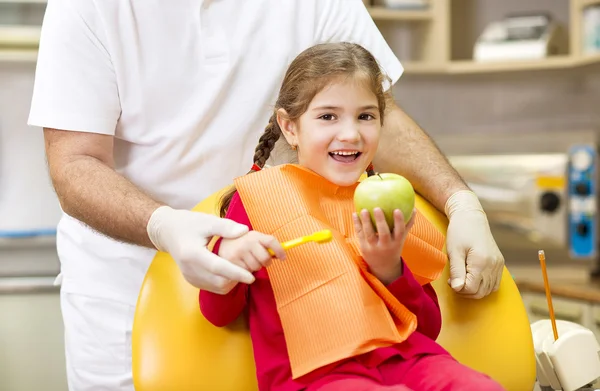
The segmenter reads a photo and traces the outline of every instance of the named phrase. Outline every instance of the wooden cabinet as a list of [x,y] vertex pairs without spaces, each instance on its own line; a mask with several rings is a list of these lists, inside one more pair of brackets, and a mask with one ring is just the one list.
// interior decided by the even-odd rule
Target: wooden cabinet
[[[592,54],[585,54],[583,48],[583,12],[585,8],[594,5],[600,5],[600,0],[430,0],[428,9],[421,10],[405,10],[389,9],[374,5],[372,1],[364,0],[369,12],[390,45],[404,65],[407,73],[432,74],[464,74],[490,72],[521,71],[580,67],[600,62],[600,53]],[[530,13],[546,11],[563,26],[565,50],[555,55],[537,60],[523,60],[500,62],[472,62],[472,54],[475,41],[488,23],[499,20],[514,12]]]

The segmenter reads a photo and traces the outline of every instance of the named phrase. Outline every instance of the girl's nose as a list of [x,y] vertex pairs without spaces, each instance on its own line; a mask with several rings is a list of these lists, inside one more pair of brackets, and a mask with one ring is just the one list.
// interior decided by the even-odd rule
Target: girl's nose
[[349,123],[343,125],[343,126],[338,133],[337,138],[341,141],[358,141],[360,138],[359,125],[355,123]]

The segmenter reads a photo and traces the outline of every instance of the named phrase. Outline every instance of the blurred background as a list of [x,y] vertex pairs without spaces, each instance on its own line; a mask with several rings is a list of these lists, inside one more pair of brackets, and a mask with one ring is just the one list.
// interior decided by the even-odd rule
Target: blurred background
[[[523,296],[531,321],[548,316],[536,251],[545,249],[557,317],[583,324],[600,335],[600,280],[598,276],[598,126],[600,122],[600,0],[364,0],[365,6],[406,70],[394,89],[395,99],[432,137],[483,202],[495,236]],[[55,228],[61,211],[47,174],[41,130],[26,126],[32,90],[40,28],[45,8],[45,0],[0,0],[0,391],[65,391],[63,340],[58,287],[53,284],[59,269],[55,248]]]

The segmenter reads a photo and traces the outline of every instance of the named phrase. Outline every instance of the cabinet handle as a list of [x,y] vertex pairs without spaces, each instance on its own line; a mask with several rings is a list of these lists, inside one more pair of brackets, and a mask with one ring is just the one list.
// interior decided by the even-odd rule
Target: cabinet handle
[[[555,308],[555,315],[557,319],[560,319],[575,322],[581,320],[582,314],[582,310],[580,307],[567,309],[567,308]],[[545,317],[549,317],[549,311],[546,303],[532,303],[530,306],[530,312],[536,315]]]

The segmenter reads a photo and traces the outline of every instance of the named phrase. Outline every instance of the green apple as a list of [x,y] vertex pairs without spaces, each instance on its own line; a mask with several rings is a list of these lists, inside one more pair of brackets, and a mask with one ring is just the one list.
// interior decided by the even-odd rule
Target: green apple
[[355,190],[354,197],[354,202],[356,210],[360,216],[360,211],[364,209],[368,209],[375,229],[374,209],[377,207],[381,208],[384,213],[387,224],[393,232],[394,224],[393,211],[399,209],[403,213],[405,224],[409,221],[412,216],[415,203],[415,193],[412,185],[406,178],[400,175],[392,173],[382,173],[369,176],[359,183]]

